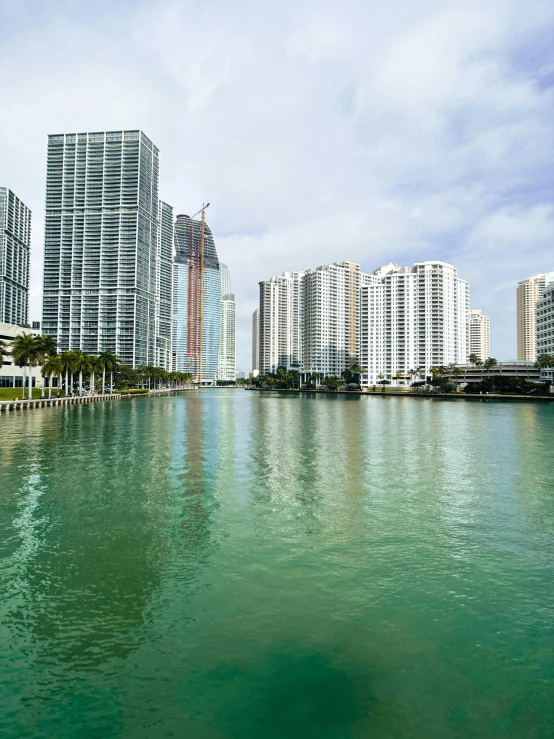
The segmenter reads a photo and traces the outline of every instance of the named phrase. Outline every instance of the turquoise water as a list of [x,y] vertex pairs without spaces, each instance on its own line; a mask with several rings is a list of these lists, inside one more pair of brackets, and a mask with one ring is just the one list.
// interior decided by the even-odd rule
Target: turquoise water
[[554,405],[464,402],[404,398],[304,396],[236,390],[209,390],[197,393],[32,411],[0,417],[0,737],[60,737],[314,738],[429,739],[509,737],[552,738],[554,730]]

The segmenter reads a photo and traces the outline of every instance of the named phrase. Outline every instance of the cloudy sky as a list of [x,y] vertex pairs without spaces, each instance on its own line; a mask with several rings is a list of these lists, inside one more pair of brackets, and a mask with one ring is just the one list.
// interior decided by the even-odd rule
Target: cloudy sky
[[141,127],[161,151],[161,196],[179,212],[191,213],[209,199],[208,221],[214,233],[220,258],[230,266],[238,313],[238,367],[250,370],[250,319],[258,298],[258,281],[286,270],[302,269],[342,259],[359,262],[368,272],[391,260],[404,264],[435,258],[451,261],[471,284],[471,303],[491,315],[491,353],[499,359],[515,357],[515,287],[520,278],[554,269],[554,2],[537,0],[462,0],[321,1],[179,0],[0,0],[0,183],[13,189],[33,210],[31,319],[40,319],[46,134]]

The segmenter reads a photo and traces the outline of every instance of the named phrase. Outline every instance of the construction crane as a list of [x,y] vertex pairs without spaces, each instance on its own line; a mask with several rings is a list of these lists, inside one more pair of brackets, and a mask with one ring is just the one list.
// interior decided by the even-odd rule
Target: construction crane
[[191,244],[192,242],[192,220],[201,213],[201,237],[200,260],[200,269],[199,278],[200,288],[199,311],[199,327],[198,331],[199,341],[199,371],[198,375],[200,388],[202,385],[202,379],[203,361],[202,357],[203,345],[203,307],[204,285],[204,244],[205,222],[205,211],[211,203],[203,204],[202,208],[191,217]]

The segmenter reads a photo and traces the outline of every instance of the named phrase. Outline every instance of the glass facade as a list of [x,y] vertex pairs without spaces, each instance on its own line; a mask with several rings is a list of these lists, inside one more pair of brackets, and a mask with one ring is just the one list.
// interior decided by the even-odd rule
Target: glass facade
[[160,207],[158,198],[159,164],[158,150],[141,131],[114,131],[110,132],[52,135],[48,139],[45,232],[43,310],[43,331],[55,337],[60,351],[71,349],[91,353],[109,350],[115,352],[123,363],[132,366],[159,363],[165,344],[158,345],[156,332],[162,318],[159,303],[160,286],[169,282],[165,276],[162,281],[159,267],[161,238],[158,230]]
[[220,267],[214,240],[209,227],[205,224],[204,235],[204,260],[202,318],[202,339],[200,343],[200,296],[201,222],[184,215],[178,215],[176,219],[175,232],[175,254],[173,280],[173,338],[174,366],[178,371],[191,372],[198,382],[200,366],[200,344],[202,344],[202,383],[212,383],[217,379],[221,333],[221,292]]
[[27,325],[28,317],[29,268],[31,229],[31,212],[17,196],[8,188],[0,187],[0,321],[13,325]]

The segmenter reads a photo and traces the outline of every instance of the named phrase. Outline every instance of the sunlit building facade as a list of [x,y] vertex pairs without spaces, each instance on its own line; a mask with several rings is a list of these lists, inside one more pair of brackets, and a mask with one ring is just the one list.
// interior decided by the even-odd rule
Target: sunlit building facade
[[[60,350],[76,350],[93,354],[108,350],[117,354],[121,362],[132,367],[159,364],[167,367],[167,308],[170,301],[167,252],[169,247],[167,222],[170,217],[168,206],[161,206],[158,197],[159,173],[159,151],[145,134],[138,130],[60,134],[48,136],[44,257],[43,331],[54,337]],[[159,231],[160,206],[164,225],[163,238]],[[160,328],[166,335],[158,337],[157,332]],[[164,293],[162,310],[160,293]]]
[[538,274],[521,281],[517,288],[517,344],[518,360],[535,361],[537,357],[537,347],[536,306],[541,297],[546,286],[554,281],[554,271],[543,274]]
[[429,375],[431,367],[465,363],[467,359],[467,312],[469,308],[469,284],[459,277],[456,267],[441,261],[416,262],[412,268],[398,266],[391,263],[362,278],[360,336],[360,362],[365,371],[362,377],[362,385],[369,386],[385,381],[394,386],[407,386],[415,379]]

